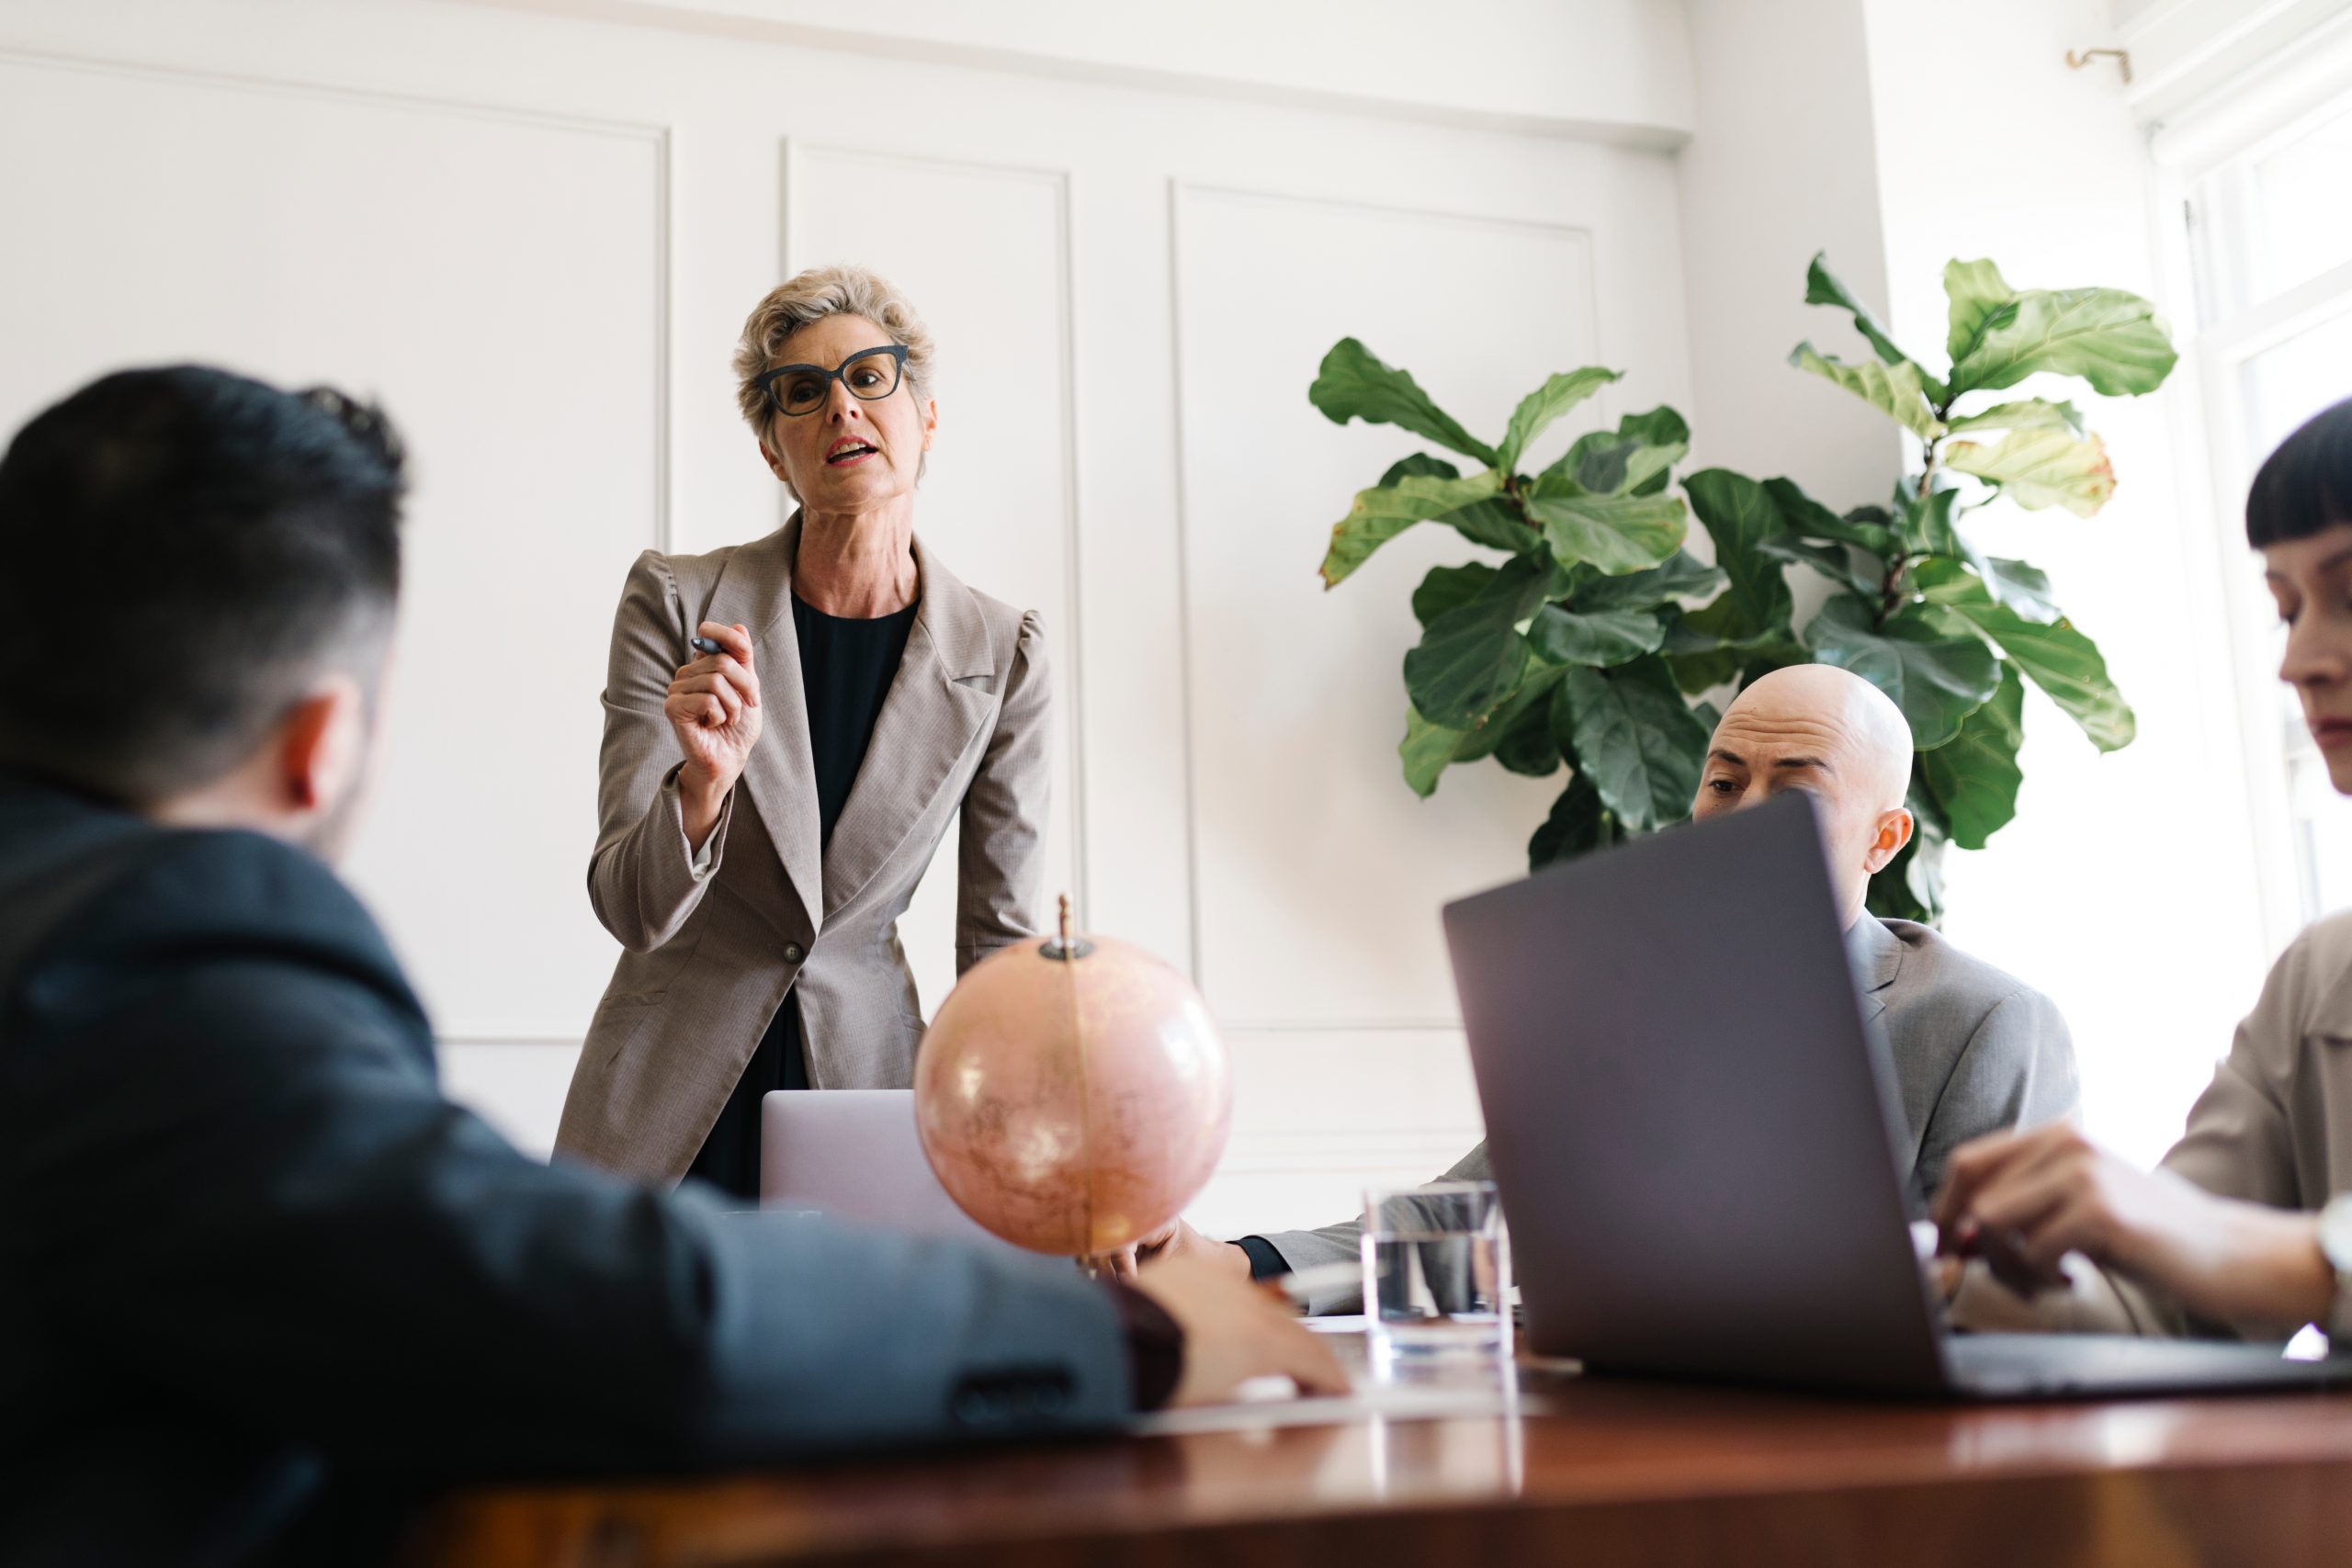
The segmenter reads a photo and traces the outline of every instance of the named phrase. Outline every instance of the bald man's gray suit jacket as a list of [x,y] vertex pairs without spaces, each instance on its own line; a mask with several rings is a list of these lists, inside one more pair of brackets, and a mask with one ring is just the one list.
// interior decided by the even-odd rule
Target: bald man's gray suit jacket
[[[1866,1020],[1883,1030],[1891,1052],[1909,1141],[1907,1168],[1920,1195],[1931,1195],[1940,1183],[1945,1160],[1957,1145],[1986,1133],[2055,1120],[2075,1111],[2080,1090],[2067,1025],[2051,1000],[2012,976],[1962,952],[1925,925],[1864,916],[1847,932],[1848,953]],[[1265,1238],[1295,1270],[1358,1258],[1362,1222],[1351,1221],[1317,1230],[1269,1234]],[[1313,1313],[1359,1311],[1360,1292],[1347,1287],[1316,1292],[1309,1302]],[[1440,1179],[1489,1179],[1493,1174],[1483,1142]]]

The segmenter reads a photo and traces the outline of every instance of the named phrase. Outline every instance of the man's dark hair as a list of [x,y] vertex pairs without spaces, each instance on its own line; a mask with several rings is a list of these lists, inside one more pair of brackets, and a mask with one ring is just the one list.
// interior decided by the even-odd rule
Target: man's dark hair
[[2315,535],[2336,524],[2352,522],[2352,399],[2344,400],[2319,412],[2292,434],[2264,461],[2250,488],[2246,506],[2246,531],[2249,544],[2256,548]]
[[0,763],[27,767],[130,804],[145,804],[213,782],[246,758],[319,673],[343,660],[371,685],[399,589],[402,452],[383,412],[324,387],[294,393],[216,368],[180,366],[116,372],[86,386],[27,423],[0,458]]

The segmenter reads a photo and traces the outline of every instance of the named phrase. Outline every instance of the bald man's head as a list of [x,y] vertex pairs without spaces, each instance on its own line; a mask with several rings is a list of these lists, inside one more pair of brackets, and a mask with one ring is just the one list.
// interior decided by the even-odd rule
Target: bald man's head
[[1749,683],[1729,705],[1713,734],[1692,812],[1700,819],[1759,803],[1785,788],[1803,788],[1815,795],[1842,920],[1849,926],[1861,915],[1870,877],[1894,859],[1910,839],[1914,821],[1905,806],[1914,750],[1907,724],[1894,704],[1872,683],[1834,665],[1806,664],[1777,670]]

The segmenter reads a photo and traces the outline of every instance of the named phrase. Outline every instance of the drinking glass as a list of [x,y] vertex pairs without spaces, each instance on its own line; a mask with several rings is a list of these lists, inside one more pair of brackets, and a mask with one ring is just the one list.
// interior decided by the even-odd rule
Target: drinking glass
[[1364,1309],[1374,1358],[1395,1359],[1508,1356],[1510,1341],[1509,1245],[1494,1182],[1443,1181],[1408,1189],[1373,1189],[1366,1191],[1362,1246]]

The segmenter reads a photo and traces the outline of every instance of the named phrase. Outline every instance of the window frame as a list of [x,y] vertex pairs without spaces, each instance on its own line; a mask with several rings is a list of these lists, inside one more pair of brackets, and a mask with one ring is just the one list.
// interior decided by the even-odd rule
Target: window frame
[[2248,840],[2268,946],[2281,950],[2318,910],[2309,850],[2294,795],[2292,735],[2282,723],[2277,669],[2279,650],[2276,610],[2249,564],[2243,532],[2244,499],[2264,453],[2245,451],[2245,368],[2256,355],[2352,309],[2352,258],[2265,299],[2237,306],[2245,291],[2215,225],[2245,214],[2231,211],[2233,191],[2214,180],[2252,163],[2352,106],[2352,18],[2319,29],[2149,128],[2158,260],[2165,296],[2187,309],[2175,318],[2185,382],[2176,430],[2184,501],[2205,519],[2212,553],[2211,605],[2226,629],[2230,668],[2209,679],[2208,700],[2224,703],[2237,714]]

